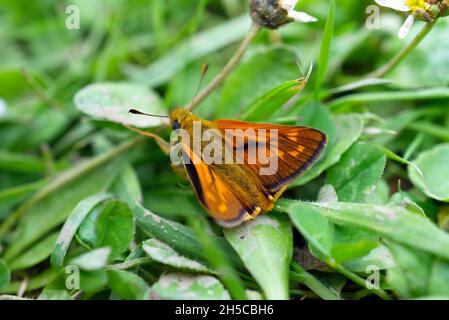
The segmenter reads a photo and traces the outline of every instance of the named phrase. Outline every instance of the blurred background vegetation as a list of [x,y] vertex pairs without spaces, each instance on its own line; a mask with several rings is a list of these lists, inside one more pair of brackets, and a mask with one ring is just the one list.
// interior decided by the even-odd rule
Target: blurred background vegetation
[[[402,207],[413,217],[383,229],[374,222],[370,225],[323,215],[309,227],[285,202],[283,207],[299,230],[292,230],[285,214],[275,213],[272,218],[283,226],[285,239],[270,239],[278,230],[265,230],[263,240],[285,246],[284,264],[279,266],[281,289],[269,286],[270,278],[243,257],[246,250],[232,241],[238,234],[224,234],[207,217],[188,185],[171,171],[169,160],[152,140],[140,139],[120,125],[121,120],[168,137],[169,131],[153,120],[141,119],[125,114],[130,106],[161,115],[190,101],[198,83],[202,63],[210,64],[205,84],[222,69],[251,25],[246,1],[236,0],[19,1],[1,0],[0,11],[0,293],[36,298],[109,298],[138,299],[150,297],[177,298],[287,298],[329,298],[398,297],[449,296],[449,287],[439,280],[448,279],[447,253],[437,245],[447,244],[448,213],[449,185],[448,152],[449,130],[449,59],[448,24],[443,18],[421,44],[384,80],[359,81],[388,61],[415,36],[424,23],[418,21],[405,41],[395,36],[405,17],[383,8],[379,30],[365,28],[366,9],[373,1],[337,0],[331,50],[325,58],[329,62],[322,88],[315,85],[323,34],[329,15],[329,0],[301,0],[297,8],[319,18],[315,24],[291,23],[275,31],[262,30],[224,84],[194,111],[206,119],[239,118],[261,97],[269,103],[266,93],[288,81],[302,77],[297,60],[305,71],[312,62],[315,66],[309,85],[290,106],[276,105],[267,113],[252,112],[249,118],[259,121],[309,125],[324,130],[330,138],[327,154],[314,171],[296,181],[286,195],[288,199],[317,200],[319,188],[331,183],[340,201],[368,206],[363,208],[333,208],[338,212],[359,212],[390,204]],[[59,270],[69,261],[81,267],[81,291],[64,287],[64,272]],[[381,271],[381,291],[362,288],[368,262],[373,262]],[[80,30],[66,29],[66,7],[75,4],[80,11]],[[334,250],[316,249],[323,237],[333,243]],[[184,292],[178,287],[181,282],[195,283]],[[416,266],[422,273],[409,274],[405,267]],[[362,232],[345,231],[333,223],[341,220],[346,228]],[[62,224],[71,238],[63,244]],[[156,214],[149,222],[143,207]],[[295,267],[289,266],[293,247]],[[164,217],[162,226],[153,222]],[[410,228],[394,233],[405,224]],[[421,154],[418,163],[409,162]],[[310,251],[304,239],[313,244]]]

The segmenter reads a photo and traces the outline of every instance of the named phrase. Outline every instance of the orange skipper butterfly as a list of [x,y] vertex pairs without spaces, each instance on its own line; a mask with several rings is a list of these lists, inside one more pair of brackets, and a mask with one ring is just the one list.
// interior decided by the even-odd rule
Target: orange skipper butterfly
[[[191,184],[200,203],[219,225],[226,227],[234,227],[272,209],[275,202],[285,190],[288,184],[305,171],[316,161],[326,144],[326,135],[319,130],[302,126],[293,126],[255,123],[235,120],[223,120],[209,121],[202,119],[190,112],[189,108],[179,108],[171,111],[169,118],[175,135],[171,139],[170,157],[177,167],[183,167],[187,177]],[[154,138],[154,134],[136,129],[129,128],[139,133]],[[149,115],[131,108],[130,113]],[[160,146],[160,138],[156,136]]]

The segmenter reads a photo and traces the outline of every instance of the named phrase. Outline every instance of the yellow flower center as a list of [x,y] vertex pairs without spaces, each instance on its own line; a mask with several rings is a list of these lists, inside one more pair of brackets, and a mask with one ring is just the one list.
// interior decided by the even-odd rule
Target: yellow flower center
[[405,0],[407,6],[413,11],[423,10],[426,11],[428,10],[430,6],[429,5],[426,1],[422,0]]

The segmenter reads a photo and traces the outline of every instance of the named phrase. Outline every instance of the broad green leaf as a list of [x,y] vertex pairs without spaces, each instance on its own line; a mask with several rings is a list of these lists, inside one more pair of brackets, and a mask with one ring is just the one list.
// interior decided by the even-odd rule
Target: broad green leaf
[[270,90],[256,99],[246,108],[241,117],[242,120],[251,121],[265,121],[268,119],[295,95],[303,90],[303,89],[307,83],[307,79],[299,79],[297,80],[292,80],[285,82],[278,86]]
[[149,299],[150,288],[142,278],[133,273],[127,271],[119,270],[109,270],[107,271],[109,282],[108,280],[108,285],[114,294],[115,294],[122,299],[127,300],[145,300]]
[[408,169],[410,178],[417,187],[428,196],[439,201],[449,202],[449,172],[448,168],[449,158],[449,144],[441,144],[435,146],[432,148],[421,153],[416,160],[412,161],[422,170],[423,176],[418,172],[415,167],[409,165]]
[[38,298],[38,300],[59,300],[57,301],[64,300],[70,300],[72,299],[70,295],[66,290],[49,288],[44,288],[44,289],[40,294]]
[[[447,19],[440,19],[431,32],[430,36],[425,37],[418,47],[415,48],[393,71],[389,78],[395,80],[395,86],[413,88],[437,86],[445,86],[449,84],[449,67],[446,62],[449,57],[449,44],[446,40],[447,36],[447,30],[449,26]],[[431,58],[428,57],[431,52]]]
[[131,204],[135,202],[142,202],[143,197],[142,194],[139,179],[134,169],[131,165],[125,165],[125,166],[115,182],[111,185],[110,191],[121,201]]
[[273,48],[260,52],[255,53],[237,67],[227,79],[222,88],[218,102],[214,110],[214,116],[217,118],[224,118],[235,117],[242,113],[246,112],[245,107],[250,105],[250,103],[268,91],[289,80],[298,78],[299,72],[295,64],[297,57],[295,53],[289,49],[282,47],[277,48]]
[[163,275],[151,288],[151,296],[159,299],[182,300],[229,300],[230,296],[221,283],[215,277],[204,275],[194,275],[170,273],[172,274]]
[[390,269],[394,266],[394,262],[390,250],[386,246],[380,245],[382,246],[378,246],[362,257],[348,261],[344,262],[343,265],[350,270],[357,273],[365,273],[374,265],[379,270],[385,270]]
[[438,295],[445,296],[449,296],[449,286],[447,285],[449,280],[449,264],[446,260],[438,258],[434,258],[430,272],[429,287],[428,286],[429,295],[433,295],[438,296]]
[[370,240],[361,240],[357,241],[342,243],[337,243],[332,246],[331,251],[331,255],[339,262],[345,262],[367,255],[372,250],[378,246],[378,242]]
[[92,294],[102,290],[106,288],[108,281],[107,272],[104,268],[96,271],[86,271],[80,270],[80,277],[79,281],[80,289],[88,299],[90,294]]
[[67,288],[68,281],[66,275],[65,270],[61,270],[51,281],[46,284],[44,288],[40,293],[37,299],[40,300],[71,300],[72,298],[69,291],[72,289]]
[[[165,243],[182,255],[200,262],[205,262],[207,261],[201,245],[198,241],[194,232],[192,229],[179,223],[163,218],[153,213],[139,205],[137,203],[132,209],[136,219],[136,225],[148,235],[157,239]],[[225,239],[215,237],[210,239],[210,241],[216,241],[217,243],[226,255],[226,258],[236,266],[241,267],[242,265],[240,258],[238,257]]]
[[362,202],[366,196],[374,191],[384,170],[386,162],[386,158],[383,152],[373,145],[368,143],[358,142],[351,147],[343,156],[339,162],[327,171],[327,182],[335,187],[339,200],[346,202]]
[[381,244],[379,236],[375,234],[361,230],[361,229],[338,225],[334,225],[334,243],[331,249],[331,253],[334,259],[342,263],[343,266],[354,272],[359,272],[366,273],[368,268],[372,265],[374,265],[381,270],[391,267],[392,263],[391,255],[386,247]]
[[5,262],[1,259],[0,260],[0,292],[5,288],[7,287],[10,281],[10,272]]
[[410,246],[400,244],[389,240],[388,245],[393,255],[395,263],[393,268],[387,272],[387,280],[390,286],[403,298],[420,298],[426,296],[445,296],[449,295],[449,288],[446,283],[449,279],[449,261],[436,257],[423,251]]
[[342,156],[358,139],[362,133],[363,129],[363,118],[358,114],[347,114],[338,116],[335,119],[336,131],[335,142],[326,147],[325,153],[321,156],[319,161],[301,177],[295,180],[290,186],[299,186],[304,184],[315,178],[327,169],[339,161]]
[[312,207],[301,207],[293,201],[288,210],[289,215],[294,225],[309,242],[312,253],[320,259],[323,260],[331,256],[331,250],[334,240],[334,226],[326,217],[321,214],[319,210]]
[[155,61],[144,69],[128,68],[125,72],[130,76],[133,81],[150,86],[155,87],[165,83],[175,76],[177,72],[183,68],[189,63],[209,53],[219,49],[243,38],[250,26],[250,20],[247,14],[235,18],[199,33],[188,39],[182,42],[172,49],[165,55]]
[[67,219],[61,231],[54,247],[53,251],[51,255],[51,263],[53,267],[58,268],[62,268],[64,264],[64,258],[69,248],[71,242],[78,228],[83,221],[92,209],[100,203],[112,197],[111,195],[104,193],[99,194],[93,195],[85,199],[78,204]]
[[352,228],[359,228],[397,242],[403,244],[411,246],[449,260],[449,252],[446,250],[449,245],[449,235],[440,229],[429,220],[408,211],[402,207],[390,205],[376,205],[338,202],[339,203],[319,203],[291,202],[291,205],[286,204],[289,212],[307,212],[311,215],[318,213],[335,223]]
[[289,299],[288,286],[288,270],[292,255],[293,246],[291,226],[286,218],[278,214],[261,215],[256,219],[236,228],[223,230],[226,238],[242,259],[246,267],[262,288],[264,294],[267,299]]
[[96,226],[96,232],[97,236],[96,247],[102,247],[107,246],[111,248],[110,261],[120,258],[122,253],[127,250],[134,236],[134,221],[133,214],[129,208],[125,203],[114,200],[111,200],[105,207],[99,217]]
[[142,85],[124,83],[118,83],[106,82],[102,83],[91,84],[81,90],[75,95],[74,102],[78,109],[82,112],[96,119],[110,121],[118,123],[142,128],[160,126],[163,118],[137,115],[129,113],[129,109],[134,108],[149,114],[165,115],[166,111],[162,104],[161,100],[155,92]]
[[112,250],[108,247],[103,247],[105,248],[100,248],[90,251],[72,259],[69,264],[78,266],[81,270],[90,271],[100,270],[107,266],[108,260]]
[[142,247],[145,252],[149,257],[158,262],[164,264],[168,265],[175,268],[188,270],[190,271],[208,273],[212,273],[211,270],[201,263],[194,260],[189,259],[181,255],[174,250],[169,246],[161,241],[154,239],[150,239],[142,242]]
[[303,125],[318,129],[325,133],[327,138],[327,145],[324,151],[325,155],[328,149],[335,143],[337,126],[336,121],[333,115],[325,105],[319,102],[315,101],[311,101],[310,103],[307,103],[300,108],[298,115],[300,117],[303,119]]
[[79,227],[75,235],[77,240],[82,246],[86,248],[93,249],[96,247],[97,239],[96,226],[99,216],[103,210],[106,204],[106,200],[93,208],[83,220]]
[[56,232],[49,235],[34,246],[26,251],[21,255],[15,259],[9,264],[10,270],[26,269],[39,263],[43,261],[49,257],[52,252],[58,237],[58,233]]

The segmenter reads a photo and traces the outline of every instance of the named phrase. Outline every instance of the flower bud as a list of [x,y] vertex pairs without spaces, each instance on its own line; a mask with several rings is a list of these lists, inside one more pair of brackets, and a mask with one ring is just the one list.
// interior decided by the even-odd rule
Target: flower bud
[[292,21],[298,21],[306,23],[316,21],[317,19],[303,12],[298,12],[293,9],[298,0],[249,0],[249,5],[251,17],[254,22],[260,26],[271,29],[275,29],[283,25]]

